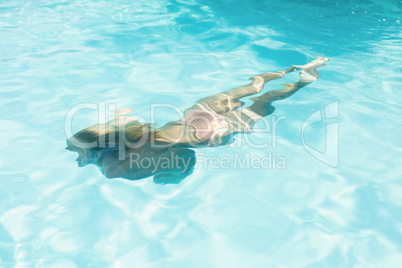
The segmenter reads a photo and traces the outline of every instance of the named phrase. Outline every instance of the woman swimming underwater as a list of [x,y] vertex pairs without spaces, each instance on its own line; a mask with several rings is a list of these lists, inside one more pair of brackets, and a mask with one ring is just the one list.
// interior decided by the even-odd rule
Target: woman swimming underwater
[[[201,99],[184,112],[184,116],[181,120],[170,122],[159,128],[154,128],[150,125],[133,120],[120,123],[113,120],[105,124],[99,124],[83,129],[67,140],[67,149],[79,153],[77,160],[80,167],[90,164],[97,165],[107,178],[123,178],[133,180],[154,176],[154,183],[178,183],[192,173],[196,160],[195,152],[189,148],[226,145],[231,141],[233,136],[239,133],[250,133],[256,122],[274,111],[273,102],[284,99],[292,95],[301,88],[316,80],[320,76],[315,69],[326,64],[327,58],[317,57],[317,59],[305,65],[293,65],[286,70],[261,74],[252,77],[250,84]],[[284,84],[284,88],[279,90],[272,90],[250,100],[254,101],[249,107],[241,108],[244,104],[240,99],[261,92],[267,82],[284,77],[286,74],[300,69],[300,77],[298,82]],[[140,159],[147,165],[140,165]]]

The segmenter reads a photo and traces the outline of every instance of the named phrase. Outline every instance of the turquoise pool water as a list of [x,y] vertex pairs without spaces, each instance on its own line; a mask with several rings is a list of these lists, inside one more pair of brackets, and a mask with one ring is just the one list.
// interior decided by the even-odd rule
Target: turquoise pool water
[[[82,0],[78,1],[35,1],[1,0],[0,5],[0,153],[0,267],[317,267],[400,267],[402,260],[402,123],[401,30],[400,21],[402,6],[400,1],[278,1],[203,0],[109,1]],[[208,148],[196,150],[200,161],[193,174],[177,185],[156,185],[150,178],[139,181],[107,180],[95,166],[77,167],[74,154],[65,150],[65,117],[79,103],[113,104],[118,108],[131,107],[135,113],[149,119],[151,103],[172,103],[184,109],[200,98],[247,83],[247,78],[258,73],[275,71],[312,60],[315,55],[329,57],[331,62],[319,69],[320,78],[290,98],[276,103],[275,117],[286,116],[278,125],[276,134],[264,133],[264,125],[254,134],[237,136],[237,144],[222,149]],[[235,155],[265,158],[270,152],[272,160],[284,159],[286,166],[218,168],[205,162],[212,157],[234,159]],[[98,122],[98,111],[87,109],[76,113],[72,121],[73,130],[77,131]],[[177,119],[177,114],[166,108],[157,113],[158,124]],[[269,142],[269,148],[257,148],[246,143],[247,138],[258,144]],[[330,118],[310,124],[325,109]],[[297,80],[297,74],[286,77],[285,82]],[[267,85],[266,89],[278,88],[279,82]]]

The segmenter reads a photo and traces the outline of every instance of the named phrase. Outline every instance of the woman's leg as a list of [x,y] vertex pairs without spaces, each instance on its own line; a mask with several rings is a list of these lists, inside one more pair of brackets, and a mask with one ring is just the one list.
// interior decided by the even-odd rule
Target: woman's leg
[[284,99],[292,95],[305,86],[318,79],[319,75],[315,68],[323,66],[328,59],[320,57],[318,59],[308,64],[301,66],[294,66],[297,68],[301,69],[299,82],[283,84],[284,88],[280,90],[272,90],[260,96],[252,98],[253,104],[248,107],[234,111],[229,112],[221,115],[225,120],[227,130],[220,135],[218,131],[214,141],[215,145],[219,145],[233,135],[237,133],[246,133],[250,132],[257,121],[273,112],[275,108],[272,106],[272,102]]
[[258,75],[251,77],[252,83],[239,87],[220,93],[200,99],[190,108],[196,109],[200,109],[214,112],[220,114],[225,113],[236,110],[245,103],[239,100],[241,98],[256,94],[260,92],[263,88],[266,83],[272,80],[279,79],[283,77],[287,73],[295,71],[299,68],[295,66],[293,66],[285,70],[277,72],[271,72]]
[[240,101],[241,98],[260,93],[266,83],[272,80],[279,79],[285,76],[285,74],[298,70],[302,70],[311,72],[310,76],[314,77],[318,75],[315,70],[318,66],[324,65],[327,59],[322,57],[317,57],[317,59],[307,64],[303,65],[293,65],[289,68],[285,70],[276,72],[270,72],[261,74],[251,77],[252,83],[217,94],[203,98],[197,101],[192,108],[196,109],[200,109],[214,112],[220,114],[229,112],[234,111],[244,105],[244,102]]
[[322,57],[318,57],[318,59],[305,65],[301,66],[295,66],[301,69],[299,81],[294,83],[289,83],[283,84],[284,88],[280,90],[273,90],[266,93],[260,96],[250,99],[255,102],[249,107],[244,108],[259,115],[262,117],[269,115],[273,112],[272,102],[284,99],[294,94],[300,89],[318,79],[319,75],[316,68],[323,66],[328,59]]

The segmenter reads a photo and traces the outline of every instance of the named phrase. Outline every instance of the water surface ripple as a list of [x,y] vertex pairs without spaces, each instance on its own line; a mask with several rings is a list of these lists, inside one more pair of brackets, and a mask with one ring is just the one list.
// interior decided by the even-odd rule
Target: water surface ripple
[[[2,0],[0,7],[0,267],[317,267],[398,267],[402,260],[402,170],[400,166],[402,158],[402,118],[401,33],[400,18],[401,1],[352,1],[330,2],[315,0],[256,1],[154,0],[149,1],[41,0],[36,1]],[[287,169],[257,169],[241,168],[221,170],[210,167],[198,167],[190,177],[178,185],[156,185],[149,179],[134,182],[123,180],[107,180],[93,165],[78,169],[74,160],[76,156],[65,150],[64,118],[68,110],[77,103],[106,101],[120,107],[132,107],[136,113],[148,117],[150,104],[157,102],[173,103],[185,109],[199,98],[246,83],[248,77],[262,72],[278,70],[313,59],[314,55],[330,57],[330,62],[320,70],[320,79],[288,99],[277,103],[275,115],[287,115],[286,119],[278,129],[277,147],[269,149],[286,159]],[[339,101],[339,164],[335,169],[317,160],[305,150],[301,141],[301,130],[304,120],[333,101]],[[201,150],[207,157],[250,153],[256,156],[265,156],[268,149],[254,149],[244,145],[231,148]],[[75,115],[73,127],[75,131],[97,122],[97,111],[85,110]],[[306,140],[311,146],[322,146],[325,142],[325,124],[308,128]],[[174,113],[167,112],[158,118],[161,123],[176,119]],[[267,136],[258,133],[250,135],[255,143],[266,142]],[[276,88],[278,83],[266,88]]]

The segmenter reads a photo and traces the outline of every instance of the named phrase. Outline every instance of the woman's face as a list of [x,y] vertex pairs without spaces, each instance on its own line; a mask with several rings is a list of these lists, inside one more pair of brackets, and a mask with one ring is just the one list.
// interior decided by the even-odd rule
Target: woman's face
[[76,160],[78,162],[78,166],[81,167],[85,166],[86,165],[94,163],[97,158],[97,154],[94,149],[82,148],[75,146],[69,141],[67,139],[67,145],[66,149],[78,153],[78,156]]

